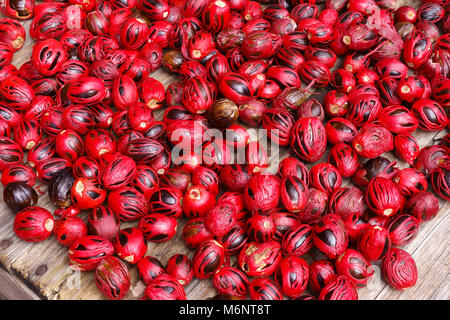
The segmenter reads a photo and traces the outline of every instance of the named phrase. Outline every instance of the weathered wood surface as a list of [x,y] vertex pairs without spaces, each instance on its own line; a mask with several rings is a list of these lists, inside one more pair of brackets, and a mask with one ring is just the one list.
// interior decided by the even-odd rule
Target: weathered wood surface
[[[0,265],[5,270],[0,270],[0,299],[7,299],[105,299],[96,287],[93,280],[94,272],[76,272],[69,267],[67,248],[62,246],[53,237],[41,243],[28,243],[17,238],[12,230],[13,215],[0,199]],[[419,281],[413,288],[402,291],[393,290],[382,280],[379,268],[375,265],[375,275],[369,286],[358,290],[360,299],[450,299],[449,274],[450,255],[448,235],[450,231],[449,219],[450,203],[440,200],[441,208],[437,217],[421,225],[419,235],[409,244],[403,248],[414,256],[419,270]],[[182,228],[187,220],[181,219],[179,224],[177,237],[168,242],[160,244],[149,243],[147,255],[156,256],[164,265],[174,253],[184,253],[191,257],[194,251],[187,248],[180,239]],[[215,295],[211,280],[194,280],[185,287],[188,299],[206,299]],[[129,265],[132,277],[132,287],[126,299],[137,299],[141,297],[144,289],[143,283],[138,280],[136,267]],[[13,63],[18,67],[28,60],[34,43],[27,33],[27,40],[22,50],[15,54]],[[444,133],[428,133],[418,130],[414,135],[421,147],[435,143]],[[160,80],[166,86],[177,78],[160,70],[150,75]],[[272,161],[268,171],[273,172],[277,169],[277,158],[283,159],[289,155],[288,149],[280,149],[280,155],[271,154]],[[48,208],[51,212],[55,209],[46,194],[40,197],[38,205]],[[122,227],[136,225],[136,223],[124,223]],[[398,163],[401,168],[406,167],[406,163]],[[27,30],[30,20],[23,24]],[[161,110],[155,116],[161,118]],[[387,154],[392,160],[394,155]],[[1,186],[0,193],[4,193]],[[408,1],[397,1],[404,3]],[[45,187],[41,190],[46,191]]]

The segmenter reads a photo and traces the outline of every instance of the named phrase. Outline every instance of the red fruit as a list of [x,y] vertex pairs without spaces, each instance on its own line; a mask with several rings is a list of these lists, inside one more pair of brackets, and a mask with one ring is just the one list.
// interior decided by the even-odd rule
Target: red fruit
[[221,201],[209,210],[205,217],[205,225],[210,232],[219,237],[224,235],[229,232],[237,220],[237,214],[235,206],[231,202],[227,201]]
[[438,145],[434,145],[432,146],[427,146],[421,149],[417,158],[414,165],[415,168],[420,170],[428,177],[433,170],[446,162],[450,157],[442,146]]
[[358,249],[364,256],[367,260],[372,261],[377,261],[383,259],[391,248],[391,241],[389,235],[389,231],[385,228],[381,226],[369,224],[364,230],[361,235],[358,241]]
[[418,119],[414,115],[409,109],[400,105],[392,105],[386,107],[382,109],[378,117],[380,121],[387,129],[393,133],[404,134],[412,134],[416,130],[419,125]]
[[152,213],[146,215],[141,218],[139,222],[138,227],[143,233],[146,240],[152,242],[163,242],[171,240],[175,236],[177,229],[177,221],[175,218],[162,214],[156,213]]
[[7,2],[3,3],[1,8],[0,9],[1,12],[7,16],[13,18],[20,20],[26,20],[32,17],[34,13],[34,9],[35,5],[34,1],[24,1],[19,3],[11,2]]
[[268,67],[265,74],[267,78],[275,81],[283,89],[287,87],[301,87],[301,81],[296,71],[286,66],[277,65],[273,65]]
[[351,144],[358,131],[354,124],[350,121],[344,118],[333,118],[328,121],[325,125],[326,136],[328,142],[334,145],[343,142]]
[[[42,81],[37,83],[33,83],[32,85],[36,95],[32,102],[31,107],[25,112],[24,117],[26,119],[35,119],[39,121],[42,117],[43,114],[53,107],[53,99],[49,96],[39,95],[42,94],[49,94],[50,96],[50,91],[53,92],[53,88],[57,87],[55,82],[50,82],[53,80],[42,79]],[[37,85],[37,84],[43,85],[41,87]],[[48,89],[49,91],[43,92]],[[40,91],[41,88],[44,91]],[[48,85],[48,87],[45,86]]]
[[289,67],[297,71],[298,72],[301,66],[305,61],[305,57],[303,55],[300,50],[289,48],[282,46],[276,55],[276,63]]
[[111,240],[115,237],[120,228],[120,220],[117,214],[115,214],[113,210],[106,206],[99,206],[92,209],[89,213],[87,222],[87,226],[89,234],[93,235],[97,235],[105,238]]
[[68,160],[72,162],[82,155],[84,150],[84,143],[82,139],[75,131],[68,129],[69,130],[64,130],[59,133],[56,137],[55,142],[55,146],[56,152],[59,156]]
[[291,175],[296,177],[299,178],[304,181],[307,186],[309,182],[309,172],[306,166],[301,161],[294,157],[287,157],[281,161],[278,170],[278,174],[282,179]]
[[393,215],[400,211],[403,207],[405,200],[400,190],[395,183],[390,180],[386,178],[380,177],[376,177],[371,180],[366,190],[366,201],[370,210],[375,214],[388,217]]
[[262,243],[268,241],[272,239],[274,235],[276,230],[276,226],[273,218],[271,215],[267,215],[256,213],[251,216],[247,221],[248,228],[247,232],[249,236],[250,240]]
[[193,218],[201,216],[205,216],[211,208],[213,208],[216,202],[214,194],[208,191],[207,187],[202,185],[195,185],[188,188],[185,193],[183,199],[183,211],[185,215],[189,218]]
[[217,172],[212,169],[202,166],[197,166],[192,173],[192,179],[191,181],[193,185],[202,185],[206,187],[207,187],[208,191],[215,195],[215,196],[219,194],[219,178]]
[[183,288],[176,279],[169,275],[163,274],[156,277],[146,288],[142,300],[186,300],[186,296],[185,292]]
[[363,125],[359,132],[352,141],[352,145],[356,152],[362,157],[372,159],[377,157],[384,153],[393,150],[393,137],[391,133],[383,126],[375,124],[368,123],[368,124]]
[[151,283],[155,278],[162,274],[166,274],[166,270],[160,261],[156,257],[150,256],[144,256],[137,264],[137,268],[140,279],[147,285]]
[[182,192],[177,189],[170,187],[160,187],[160,188],[151,193],[149,197],[148,206],[150,213],[158,213],[165,214],[172,217],[177,218],[182,215],[182,199],[183,195]]
[[292,131],[291,147],[300,159],[309,162],[314,162],[320,159],[325,151],[327,141],[326,136],[325,129],[322,122],[318,118],[314,118],[303,118],[298,120],[295,124]]
[[337,275],[333,265],[329,260],[316,260],[309,265],[309,271],[310,275],[309,280],[309,284],[313,292],[318,293],[324,288],[327,284],[335,279]]
[[37,176],[39,180],[47,184],[50,183],[51,179],[58,174],[64,170],[72,167],[72,164],[67,160],[62,158],[54,157],[46,161],[40,162],[36,167]]
[[402,290],[413,286],[416,284],[418,277],[418,273],[415,261],[410,254],[403,250],[398,248],[391,248],[381,264],[382,269],[382,273],[383,277],[388,284],[398,290]]
[[75,240],[84,236],[87,235],[88,231],[86,224],[81,218],[77,217],[67,217],[56,221],[54,227],[54,233],[56,238],[58,242],[65,246],[70,247]]
[[191,260],[187,256],[183,254],[175,254],[169,258],[168,262],[166,267],[167,273],[177,280],[180,285],[184,286],[190,283],[193,278],[194,274],[193,267]]
[[72,103],[79,104],[90,105],[94,104],[99,103],[106,97],[106,88],[102,80],[98,78],[94,77],[82,77],[71,82],[67,94],[68,98],[74,102]]
[[432,53],[432,44],[430,39],[425,36],[423,32],[418,30],[415,30],[409,34],[404,42],[403,51],[403,58],[407,65],[413,69],[417,69],[429,59]]
[[332,73],[331,80],[330,78],[331,83],[335,88],[344,93],[349,93],[356,85],[356,81],[354,76],[353,73],[345,69],[337,69]]
[[288,146],[290,142],[291,135],[292,129],[294,125],[294,119],[290,113],[285,109],[270,109],[263,113],[262,120],[262,125],[263,129],[267,130],[267,134],[269,138],[274,142],[281,146]]
[[7,18],[3,18],[0,27],[0,42],[6,43],[10,46],[16,51],[22,48],[24,44],[26,37],[26,29],[22,26],[20,22],[13,19]]
[[335,264],[337,274],[346,276],[357,287],[365,287],[370,279],[373,275],[374,271],[369,261],[366,260],[361,253],[355,250],[351,249],[346,249],[345,252],[336,259]]
[[375,95],[364,94],[366,95],[360,95],[353,98],[349,98],[349,106],[348,111],[346,114],[346,118],[352,122],[356,127],[359,127],[366,123],[371,122],[377,119],[381,110],[382,110],[382,105],[380,99]]
[[4,102],[7,106],[18,111],[24,111],[30,108],[32,104],[32,100],[34,99],[34,92],[32,88],[23,78],[16,76],[11,75],[0,81],[0,101]]
[[317,224],[313,228],[314,233],[313,242],[316,247],[330,259],[334,259],[343,253],[348,244],[348,235],[343,221],[341,217],[335,214],[328,214],[321,218]]
[[73,185],[71,190],[72,196],[72,201],[75,206],[82,210],[92,209],[102,204],[106,199],[106,191],[102,187],[100,183],[95,179],[82,177],[77,179]]
[[151,109],[157,109],[161,107],[164,102],[165,98],[165,89],[162,83],[156,79],[149,77],[143,81],[139,87],[138,92],[139,90],[139,96],[143,102]]
[[64,219],[64,218],[76,216],[81,213],[82,210],[79,209],[73,205],[70,206],[66,208],[57,208],[53,213],[56,218],[59,218]]
[[283,296],[280,288],[276,282],[268,278],[254,278],[249,284],[249,294],[251,300],[283,300]]
[[143,232],[139,229],[132,227],[123,229],[118,232],[113,240],[113,244],[115,248],[117,254],[121,259],[126,261],[131,264],[135,264],[141,259],[142,259],[147,251],[147,245],[144,238]]
[[96,35],[100,35],[107,34],[109,30],[109,22],[108,20],[102,12],[95,10],[97,11],[92,11],[88,13],[85,17],[84,22],[84,27],[88,30],[93,34]]
[[251,127],[256,127],[260,126],[263,114],[266,110],[266,105],[260,101],[255,99],[251,99],[243,104],[239,105],[239,119],[244,123]]
[[412,7],[408,6],[402,6],[395,10],[394,16],[395,22],[395,23],[400,22],[409,22],[414,24],[415,23],[417,18],[417,14],[416,10]]
[[419,154],[419,146],[417,142],[413,136],[403,134],[399,134],[394,137],[394,150],[397,157],[405,161],[411,165],[413,165],[416,159]]
[[253,174],[260,174],[263,170],[269,166],[269,161],[268,156],[264,147],[264,146],[257,141],[250,141],[247,145],[245,150],[246,162],[248,165],[249,171]]
[[[80,135],[84,135],[95,126],[95,122],[93,117],[93,113],[90,108],[84,105],[72,105],[62,110],[62,122],[60,127],[59,125],[57,131],[54,127],[56,126],[49,123],[50,128],[55,131],[55,134],[63,130],[63,128],[70,129],[74,131]],[[49,116],[49,121],[53,121],[53,118],[59,115],[55,114]],[[41,123],[47,116],[45,113],[41,119]],[[44,125],[43,127],[44,131],[48,131]],[[49,111],[52,112],[52,110]]]
[[223,236],[218,238],[219,243],[224,247],[225,253],[228,256],[236,254],[239,252],[248,240],[249,236],[248,236],[246,228],[239,223],[237,223],[230,231]]
[[132,17],[128,18],[121,27],[120,36],[121,43],[126,49],[135,50],[140,48],[147,42],[149,34],[149,29],[146,23],[143,19]]
[[402,194],[407,197],[411,197],[414,194],[422,191],[426,191],[428,187],[428,183],[426,178],[422,172],[416,169],[412,168],[405,168],[398,171],[395,176],[392,180],[397,184],[397,186]]
[[200,245],[196,250],[192,261],[194,272],[195,277],[200,279],[204,279],[212,277],[216,272],[222,266],[224,262],[224,247],[215,240],[214,239],[203,241]]
[[428,221],[434,218],[438,214],[439,210],[439,202],[437,197],[433,194],[429,192],[424,191],[415,194],[410,198],[406,202],[404,208],[404,212],[413,216],[421,221]]
[[280,179],[273,175],[254,175],[250,180],[248,184],[244,190],[243,197],[244,204],[248,211],[252,213],[256,212],[265,213],[269,213],[277,207],[280,197]]
[[139,98],[136,84],[130,76],[122,74],[115,78],[113,82],[111,94],[114,105],[118,110],[125,110],[129,108],[137,103]]
[[188,221],[183,228],[182,235],[184,242],[188,247],[192,248],[196,248],[205,241],[213,238],[214,236],[206,227],[204,222],[205,218],[200,216],[199,218],[195,218]]
[[131,185],[133,187],[137,190],[147,198],[149,197],[151,193],[157,189],[159,185],[159,179],[157,174],[151,167],[144,165],[136,165],[136,172],[132,180]]
[[309,60],[304,63],[300,68],[299,73],[300,77],[303,81],[307,82],[309,86],[314,86],[319,88],[324,87],[328,85],[330,81],[331,75],[329,68],[321,62],[314,60]]
[[309,193],[308,187],[304,181],[300,178],[295,176],[290,175],[283,178],[280,184],[280,191],[281,201],[284,207],[290,212],[296,213],[302,211],[306,206],[308,201]]
[[429,98],[431,94],[430,85],[427,79],[424,76],[420,75],[418,76],[410,76],[399,80],[398,85],[396,92],[398,97],[404,101],[411,103],[416,101],[421,98]]
[[134,161],[129,157],[122,155],[117,155],[102,168],[101,176],[101,180],[104,187],[109,190],[115,190],[126,186],[132,182],[135,177],[136,173],[136,165]]
[[354,216],[358,217],[365,213],[367,207],[365,202],[364,195],[362,191],[355,187],[344,187],[336,190],[332,195],[330,199],[329,206],[331,212],[339,215],[345,220]]
[[346,276],[340,275],[342,276],[337,276],[330,280],[327,285],[324,286],[320,292],[319,296],[319,300],[358,300],[358,294],[354,284]]
[[348,111],[348,96],[340,91],[335,90],[331,90],[325,95],[323,103],[326,113],[331,117],[343,117]]
[[215,90],[213,90],[211,83],[204,78],[198,77],[194,77],[186,81],[183,88],[182,102],[189,112],[197,114],[201,114],[207,111],[212,104],[215,97]]
[[44,76],[52,76],[59,72],[62,65],[65,61],[67,59],[67,55],[63,45],[61,42],[54,39],[48,39],[38,43],[33,47],[32,58],[32,62],[37,71]]
[[250,21],[256,19],[261,18],[263,14],[263,9],[260,3],[259,3],[255,1],[248,1],[243,5],[242,10],[242,14],[244,18],[246,21]]
[[84,177],[97,179],[99,177],[100,171],[100,166],[98,162],[98,161],[93,158],[86,156],[82,156],[77,159],[73,164],[73,172],[76,178]]
[[313,245],[313,230],[311,226],[307,224],[299,224],[299,225],[288,230],[284,233],[281,244],[284,255],[287,256],[293,255],[296,256],[301,256],[307,253],[312,249]]
[[212,32],[216,33],[221,30],[229,24],[230,18],[230,7],[228,3],[224,1],[220,0],[211,1],[206,7],[202,15],[202,19],[206,29]]
[[342,39],[345,45],[347,45],[349,49],[359,51],[363,51],[368,50],[372,48],[377,44],[378,40],[378,34],[371,28],[365,24],[361,24],[357,25],[354,25],[345,30]]
[[69,249],[69,263],[71,267],[77,270],[82,271],[90,271],[95,270],[100,261],[105,258],[113,255],[115,250],[112,242],[102,237],[98,236],[90,235],[89,235],[76,239]]
[[394,218],[389,224],[388,229],[392,245],[397,246],[401,246],[405,245],[409,243],[417,236],[419,229],[420,223],[419,219],[415,218],[415,217],[408,214],[402,214]]
[[315,222],[321,218],[325,213],[327,208],[328,198],[327,194],[324,192],[313,188],[309,188],[309,193],[310,197],[306,206],[302,211],[298,213],[300,221],[304,223],[311,223]]
[[131,141],[128,144],[125,151],[126,155],[132,158],[138,164],[149,164],[153,161],[164,151],[164,147],[162,143],[156,139],[146,138],[139,138]]
[[439,2],[431,2],[427,3],[423,3],[418,9],[417,12],[418,20],[422,22],[425,21],[431,22],[433,23],[437,23],[441,20],[446,16],[444,8]]
[[342,177],[351,177],[357,170],[360,164],[356,153],[352,147],[344,142],[340,142],[332,147],[329,154],[328,158],[328,162],[332,165],[338,170]]
[[47,209],[39,207],[31,206],[23,209],[16,214],[14,218],[13,228],[16,235],[21,239],[28,242],[39,242],[47,239],[51,235],[54,228],[54,221],[53,217]]
[[243,272],[236,268],[230,267],[222,267],[214,274],[213,279],[213,283],[216,290],[219,295],[228,295],[242,297],[246,296],[248,290],[249,282],[246,276]]
[[430,175],[431,180],[431,184],[435,193],[444,200],[449,201],[450,199],[450,181],[449,177],[450,169],[450,164],[446,163],[441,166],[434,169],[433,170]]
[[375,66],[375,70],[378,74],[380,78],[388,77],[400,80],[406,78],[408,70],[407,66],[397,58],[387,58],[385,59],[379,60]]
[[319,163],[310,168],[310,174],[310,181],[309,179],[310,186],[318,190],[326,192],[329,197],[336,189],[340,188],[342,182],[342,178],[340,173],[334,166],[330,164],[325,162],[326,163]]
[[206,57],[214,48],[214,41],[211,33],[205,30],[201,30],[193,35],[189,40],[187,45],[187,49],[188,55],[191,59],[196,60],[200,60]]
[[137,3],[137,6],[149,19],[154,20],[162,20],[166,18],[169,14],[169,10],[170,8],[168,2],[164,0],[142,0]]
[[247,165],[233,164],[225,165],[220,171],[220,182],[225,186],[226,190],[233,192],[242,192],[250,179],[251,179],[252,175]]
[[243,76],[237,73],[231,72],[226,74],[222,77],[220,81],[219,88],[220,92],[228,99],[232,100],[234,102],[239,105],[249,102],[251,98],[252,94],[251,90],[251,86],[247,79]]
[[287,256],[280,261],[274,274],[274,278],[280,287],[283,294],[288,297],[293,298],[299,297],[305,290],[308,284],[309,274],[309,267],[306,261],[300,257],[294,256]]
[[282,259],[281,246],[278,242],[271,240],[263,243],[251,242],[246,243],[238,256],[238,264],[242,271],[244,271],[247,276],[254,277],[267,277],[274,273],[280,260]]
[[129,291],[131,284],[130,276],[129,271],[126,265],[119,259],[113,256],[109,256],[100,261],[96,268],[95,275],[95,282],[98,289],[106,296],[110,299],[115,300],[120,300],[124,298]]
[[224,165],[231,163],[232,159],[232,154],[230,149],[226,143],[220,138],[205,143],[202,148],[203,158],[203,162],[206,167],[216,170]]
[[240,48],[244,56],[249,59],[267,59],[273,57],[276,53],[280,47],[282,42],[281,38],[277,35],[266,31],[253,31],[245,37]]
[[418,121],[419,128],[426,131],[438,131],[442,130],[447,126],[448,118],[444,110],[441,105],[437,102],[431,99],[421,98],[416,101],[412,106],[412,110]]
[[237,214],[237,219],[242,222],[243,220],[249,218],[247,217],[248,211],[247,212],[244,206],[243,199],[243,198],[241,193],[233,192],[226,192],[222,194],[222,195],[217,201],[217,203],[223,202],[223,201],[227,202],[231,202],[234,206],[236,210]]
[[33,186],[36,180],[36,174],[33,169],[26,165],[20,164],[10,165],[2,172],[1,177],[1,183],[6,187],[9,183],[18,182],[22,182],[28,184],[29,186]]
[[32,149],[41,138],[42,136],[42,130],[40,125],[38,121],[33,119],[30,120],[26,119],[22,119],[17,126],[13,127],[13,133],[14,141],[18,143],[23,149],[28,150]]
[[140,193],[136,189],[129,187],[122,187],[112,191],[109,193],[107,202],[109,207],[117,214],[122,221],[135,221],[139,219],[143,216],[148,212],[148,207],[146,198]]
[[[318,20],[310,22],[305,28],[306,33],[307,31],[307,36],[311,44],[320,46],[321,45],[327,45],[332,41],[333,37],[333,30],[332,26],[325,24]],[[299,30],[303,30],[299,22]],[[303,22],[305,23],[306,18]]]

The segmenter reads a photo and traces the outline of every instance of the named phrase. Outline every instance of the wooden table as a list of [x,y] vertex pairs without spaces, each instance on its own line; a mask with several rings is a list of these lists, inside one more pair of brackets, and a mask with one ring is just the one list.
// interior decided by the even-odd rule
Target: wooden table
[[[28,243],[17,238],[14,234],[12,226],[14,216],[1,199],[0,204],[0,267],[0,299],[105,299],[94,285],[94,272],[76,272],[68,266],[68,250],[57,242],[53,237],[40,243]],[[409,244],[402,248],[412,254],[416,261],[419,273],[418,283],[412,288],[402,291],[393,290],[382,280],[378,266],[374,264],[375,274],[368,287],[357,290],[361,299],[392,299],[450,299],[450,293],[450,255],[448,235],[450,231],[449,216],[450,204],[440,200],[441,209],[437,217],[421,225],[419,235]],[[164,265],[174,253],[184,253],[192,258],[194,250],[189,250],[182,242],[180,236],[185,220],[181,218],[176,237],[168,242],[160,244],[149,243],[147,255],[156,256]],[[195,279],[185,287],[188,299],[204,299],[216,295],[211,280],[200,281]],[[137,299],[141,297],[144,289],[143,283],[138,280],[136,267],[129,265],[132,277],[132,287],[126,299]],[[13,64],[19,67],[29,59],[34,42],[28,35],[24,48],[15,54]],[[414,134],[421,147],[435,143],[444,133],[426,133],[419,130]],[[166,86],[177,78],[160,70],[151,74]],[[56,210],[46,195],[40,196],[38,205],[47,208],[51,211]],[[280,159],[289,155],[287,149],[280,149]],[[268,172],[275,172],[277,167],[274,160],[269,168]],[[122,227],[132,226],[137,223],[124,223]],[[25,21],[24,25],[27,30],[31,21]],[[407,164],[403,162],[398,164],[403,169]],[[156,115],[157,119],[161,118],[161,110]],[[417,6],[418,0],[413,0],[413,5]],[[389,158],[394,159],[393,155],[385,154]],[[271,159],[276,159],[278,155],[274,154]],[[0,193],[4,192],[1,186]],[[397,1],[403,3],[408,1]],[[41,190],[46,191],[45,187]]]

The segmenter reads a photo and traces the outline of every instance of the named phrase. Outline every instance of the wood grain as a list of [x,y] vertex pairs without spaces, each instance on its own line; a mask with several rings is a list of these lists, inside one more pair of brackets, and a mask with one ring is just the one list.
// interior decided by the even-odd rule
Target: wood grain
[[[0,270],[0,298],[11,299],[105,299],[96,287],[93,280],[93,272],[76,272],[68,266],[67,248],[63,247],[53,238],[37,244],[28,243],[17,238],[12,231],[13,216],[2,200],[0,202],[0,264],[6,270]],[[377,265],[374,266],[376,273],[368,287],[357,290],[361,299],[450,299],[449,273],[450,256],[448,236],[450,230],[449,219],[450,203],[440,200],[441,209],[437,217],[421,225],[419,235],[408,245],[403,248],[412,254],[416,261],[419,271],[419,280],[415,287],[402,291],[397,291],[390,288],[382,279]],[[181,241],[181,231],[187,219],[181,218],[179,223],[177,236],[170,241],[160,244],[149,243],[147,254],[157,257],[164,265],[174,253],[184,253],[192,258],[193,250],[188,249]],[[206,299],[215,295],[211,280],[194,280],[184,288],[188,299]],[[145,287],[138,279],[136,267],[129,265],[132,277],[132,287],[126,299],[137,299],[141,297]],[[34,42],[27,33],[27,39],[22,50],[15,54],[13,64],[19,67],[29,59]],[[434,144],[443,133],[427,133],[419,130],[414,134],[421,148],[427,145]],[[280,148],[279,152],[271,153],[271,164],[267,171],[271,173],[276,172],[278,161],[290,155],[288,148]],[[178,78],[159,69],[150,76],[159,79],[166,87]],[[55,211],[46,194],[39,199],[39,205],[53,211]],[[418,0],[412,1],[397,1],[397,6],[407,3],[417,7]],[[161,119],[163,110],[158,110],[155,115],[156,119]],[[137,223],[124,223],[122,227],[135,226]],[[28,31],[30,20],[22,23]],[[398,162],[401,168],[407,167],[406,163]],[[396,158],[390,153],[385,156],[391,159]],[[344,186],[350,183],[344,178]],[[1,186],[0,193],[4,192]],[[45,192],[46,188],[40,188]]]

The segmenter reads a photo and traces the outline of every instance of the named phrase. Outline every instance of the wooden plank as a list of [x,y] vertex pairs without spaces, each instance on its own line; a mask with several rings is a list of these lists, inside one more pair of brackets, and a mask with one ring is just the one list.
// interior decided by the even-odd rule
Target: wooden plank
[[[0,205],[0,264],[11,274],[17,274],[19,277],[9,276],[4,270],[0,270],[0,281],[7,284],[1,287],[11,295],[4,295],[5,298],[27,296],[28,286],[40,294],[29,295],[34,299],[40,296],[46,299],[104,299],[93,283],[93,272],[76,272],[68,267],[67,248],[63,247],[52,238],[41,243],[33,244],[22,241],[13,234],[12,227],[13,216],[1,200]],[[376,274],[369,287],[358,290],[360,299],[449,299],[449,246],[447,236],[449,229],[448,222],[449,203],[442,201],[439,215],[431,221],[423,224],[417,238],[404,248],[415,257],[420,271],[419,282],[414,288],[400,292],[392,290],[381,279],[379,271],[375,264]],[[170,256],[176,253],[186,253],[191,259],[194,251],[189,249],[179,240],[183,226],[187,220],[183,217],[179,223],[177,236],[171,241],[160,244],[149,243],[147,254],[155,256],[165,265]],[[194,280],[184,288],[189,299],[205,299],[216,295],[211,280]],[[128,264],[132,277],[132,288],[126,299],[137,299],[141,297],[145,286],[138,280],[136,267]],[[28,35],[23,49],[15,54],[13,63],[18,67],[28,60],[34,43]],[[267,172],[275,173],[278,165],[278,160],[289,156],[289,148],[280,148],[279,152],[271,154],[271,162]],[[434,133],[427,133],[419,130],[414,134],[421,147],[433,143],[436,138]],[[151,75],[159,80],[166,86],[178,78],[159,69]],[[46,195],[39,198],[39,203],[53,212],[54,208]],[[398,7],[402,3],[412,4],[417,7],[418,0],[412,1],[399,1]],[[155,119],[161,119],[163,110],[158,110],[155,114]],[[25,21],[24,25],[27,31],[31,21]],[[405,162],[398,162],[402,169],[407,166]],[[123,227],[135,225],[137,223],[125,223]],[[391,159],[396,158],[389,152],[386,156]],[[348,178],[343,184],[349,184]],[[327,153],[321,160],[326,159]],[[4,190],[0,187],[0,193]],[[253,140],[257,137],[252,135]]]
[[1,282],[0,291],[0,300],[39,300],[40,298],[35,292],[31,291],[31,289],[22,282],[22,280],[0,268],[0,284]]

